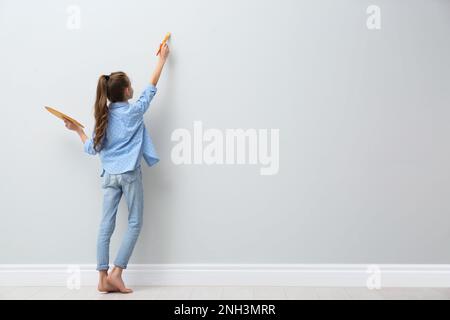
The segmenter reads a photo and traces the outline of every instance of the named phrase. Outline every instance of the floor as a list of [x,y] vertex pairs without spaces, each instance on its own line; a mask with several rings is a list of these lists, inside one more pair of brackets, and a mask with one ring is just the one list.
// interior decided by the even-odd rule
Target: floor
[[296,287],[223,287],[193,286],[189,287],[175,286],[156,286],[152,287],[134,287],[134,293],[130,294],[111,293],[107,294],[97,292],[95,287],[83,287],[71,290],[65,287],[0,287],[0,300],[34,299],[43,300],[53,299],[58,300],[74,300],[78,299],[101,300],[141,299],[148,300],[230,300],[306,300],[346,299],[369,300],[381,300],[404,299],[423,300],[427,299],[450,300],[450,288],[384,288],[377,290],[371,290],[364,288],[356,288]]

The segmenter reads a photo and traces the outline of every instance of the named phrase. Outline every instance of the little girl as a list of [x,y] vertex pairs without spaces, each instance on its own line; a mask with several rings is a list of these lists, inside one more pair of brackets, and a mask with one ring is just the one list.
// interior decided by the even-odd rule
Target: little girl
[[[97,241],[97,269],[99,273],[99,279],[98,290],[102,292],[116,292],[129,293],[133,291],[126,287],[122,278],[122,271],[126,268],[140,232],[143,220],[143,195],[142,176],[140,163],[143,156],[149,167],[156,164],[159,159],[144,123],[143,117],[157,91],[156,86],[169,53],[168,45],[166,43],[161,50],[157,64],[149,83],[137,101],[131,104],[127,101],[133,97],[133,90],[128,76],[122,72],[115,72],[108,75],[103,75],[99,78],[95,106],[95,127],[92,138],[88,138],[82,128],[67,120],[63,120],[67,128],[78,133],[83,143],[85,152],[92,155],[99,153],[103,168],[101,175],[104,193],[103,202],[103,211]],[[117,210],[122,194],[124,194],[129,212],[127,231],[117,254],[112,271],[108,275],[109,265],[109,249],[110,239],[114,230]]]

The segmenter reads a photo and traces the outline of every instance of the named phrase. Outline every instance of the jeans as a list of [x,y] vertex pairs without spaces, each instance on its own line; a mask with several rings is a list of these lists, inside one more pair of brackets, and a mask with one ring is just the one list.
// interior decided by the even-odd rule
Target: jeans
[[142,174],[140,164],[136,169],[119,174],[111,174],[103,172],[102,188],[104,192],[102,215],[97,242],[97,270],[109,270],[109,255],[110,239],[115,228],[116,218],[119,203],[123,193],[126,200],[129,213],[128,220],[128,227],[114,262],[115,266],[126,269],[129,260],[139,235],[143,221],[143,195]]

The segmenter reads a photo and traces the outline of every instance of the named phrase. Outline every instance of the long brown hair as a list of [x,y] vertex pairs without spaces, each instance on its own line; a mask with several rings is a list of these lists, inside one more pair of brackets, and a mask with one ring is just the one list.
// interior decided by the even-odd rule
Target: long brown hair
[[123,72],[115,72],[108,75],[101,75],[98,81],[96,99],[94,109],[95,124],[94,148],[97,152],[102,150],[104,138],[108,124],[108,118],[109,114],[108,101],[113,102],[120,102],[125,100],[125,89],[130,86],[130,81],[127,75]]

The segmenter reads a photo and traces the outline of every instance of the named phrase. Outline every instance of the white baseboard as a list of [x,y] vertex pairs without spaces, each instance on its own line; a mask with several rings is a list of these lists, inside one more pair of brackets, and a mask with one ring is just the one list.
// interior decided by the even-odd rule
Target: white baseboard
[[[403,264],[393,265],[382,264],[376,265],[354,264],[149,264],[139,265],[129,265],[123,276],[128,284],[136,286],[175,286],[296,286],[339,287],[367,287],[368,283],[375,287],[450,287],[450,265],[419,265]],[[42,265],[26,264],[14,265],[0,265],[0,286],[65,286],[69,285],[96,286],[98,275],[94,265],[66,265],[58,264]]]

